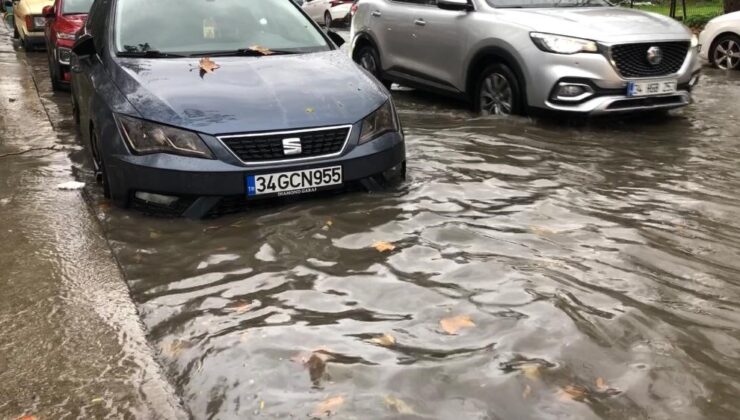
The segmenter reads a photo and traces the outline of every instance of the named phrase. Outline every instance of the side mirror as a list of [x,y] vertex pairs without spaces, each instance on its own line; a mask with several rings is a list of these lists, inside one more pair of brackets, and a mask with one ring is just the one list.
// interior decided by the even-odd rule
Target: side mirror
[[330,39],[339,47],[346,43],[346,42],[343,37],[334,31],[330,29],[327,33]]
[[470,1],[471,0],[437,0],[437,4],[439,8],[444,10],[459,11],[470,11],[474,10],[474,7]]
[[72,48],[72,52],[79,57],[86,57],[94,55],[97,53],[94,41],[92,36],[88,34],[82,34],[75,42]]
[[48,5],[42,8],[42,14],[45,18],[49,19],[55,17],[55,13],[54,6],[50,5]]
[[7,0],[3,2],[5,9],[5,10],[9,12],[13,7],[13,1],[11,0]]

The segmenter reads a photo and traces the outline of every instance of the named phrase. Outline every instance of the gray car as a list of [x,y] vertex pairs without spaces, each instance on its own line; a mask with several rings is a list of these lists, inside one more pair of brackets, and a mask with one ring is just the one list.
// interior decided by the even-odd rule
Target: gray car
[[353,58],[387,85],[391,82],[466,98],[483,114],[519,114],[531,109],[597,114],[678,108],[690,103],[692,89],[698,81],[700,64],[697,58],[697,39],[685,26],[665,16],[612,6],[604,0],[361,0],[353,20],[351,34]]

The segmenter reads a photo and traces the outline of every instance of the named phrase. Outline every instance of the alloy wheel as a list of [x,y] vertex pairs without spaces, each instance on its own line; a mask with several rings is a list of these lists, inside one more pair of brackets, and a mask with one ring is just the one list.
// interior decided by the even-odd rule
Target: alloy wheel
[[374,56],[370,50],[365,50],[362,54],[359,61],[361,66],[366,70],[372,74],[377,76],[378,66]]
[[737,68],[740,63],[740,41],[731,38],[720,41],[717,45],[714,51],[714,57],[713,55],[714,63],[721,69],[728,70]]
[[325,29],[330,29],[332,25],[332,18],[330,13],[328,12],[326,12],[324,18]]
[[484,80],[481,86],[480,95],[480,106],[481,112],[485,115],[510,115],[512,112],[514,99],[513,98],[512,88],[509,82],[505,76],[499,73],[490,73]]

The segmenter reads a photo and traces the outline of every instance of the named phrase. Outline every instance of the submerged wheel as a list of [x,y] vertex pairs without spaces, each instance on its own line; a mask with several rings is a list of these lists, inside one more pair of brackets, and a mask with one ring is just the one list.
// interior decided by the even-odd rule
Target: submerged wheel
[[17,25],[15,22],[15,18],[14,20],[14,25],[13,23],[14,30],[13,39],[19,39],[20,35]]
[[95,173],[96,181],[102,185],[104,197],[110,199],[111,195],[109,179],[105,167],[102,155],[99,151],[99,147],[98,136],[94,128],[91,132],[91,152]]
[[59,91],[64,88],[59,80],[58,70],[58,66],[55,66],[51,57],[48,57],[48,64],[50,77],[53,91]]
[[740,69],[740,37],[732,34],[727,34],[718,38],[713,44],[709,54],[712,64],[721,69],[726,70]]
[[326,29],[330,29],[332,25],[333,21],[332,17],[329,11],[327,11],[324,16],[324,25]]
[[520,114],[522,111],[522,97],[519,83],[516,77],[509,67],[503,64],[498,63],[487,66],[484,70],[479,78],[475,92],[475,110],[483,115],[507,115]]
[[391,82],[383,80],[382,73],[382,69],[378,51],[374,46],[370,45],[362,46],[355,56],[355,61],[378,80],[382,82],[389,90],[391,86]]

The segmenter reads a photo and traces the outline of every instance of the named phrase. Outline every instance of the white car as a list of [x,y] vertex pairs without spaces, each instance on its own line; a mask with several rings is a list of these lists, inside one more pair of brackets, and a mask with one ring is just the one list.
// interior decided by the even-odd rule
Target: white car
[[354,0],[304,0],[302,7],[305,12],[313,19],[320,24],[324,25],[326,28],[330,28],[334,22],[342,21],[343,23],[348,24],[350,19],[350,12]]
[[706,26],[699,36],[700,50],[700,57],[708,61],[713,65],[721,69],[733,69],[740,70],[740,12],[734,12],[712,19]]

